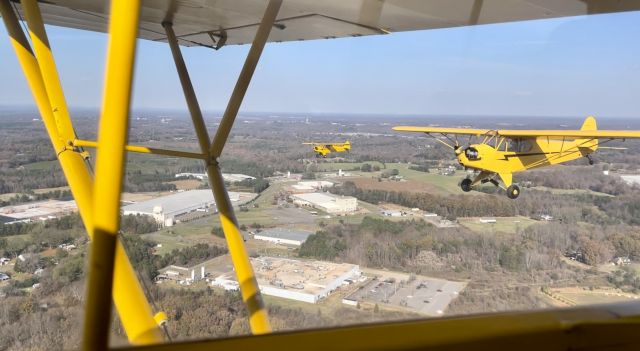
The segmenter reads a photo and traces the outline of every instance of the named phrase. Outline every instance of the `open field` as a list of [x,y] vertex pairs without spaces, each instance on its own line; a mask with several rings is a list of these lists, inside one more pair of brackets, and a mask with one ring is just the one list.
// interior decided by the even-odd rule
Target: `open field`
[[587,189],[560,189],[550,188],[542,186],[531,187],[532,190],[547,191],[557,195],[589,195],[607,197],[614,197],[614,195],[598,192]]
[[317,163],[317,167],[318,171],[322,172],[337,171],[341,169],[344,171],[349,171],[360,170],[363,164],[367,163],[373,166],[378,166],[382,169],[385,169],[385,165],[380,162],[376,161],[368,161],[366,162],[350,163],[346,162],[342,162],[328,163],[330,162],[322,163]]
[[496,220],[496,223],[481,223],[479,217],[458,218],[459,223],[463,226],[473,231],[481,233],[490,231],[495,232],[501,232],[511,234],[515,233],[519,230],[523,230],[529,226],[538,223],[544,223],[542,222],[536,221],[529,218],[519,216],[517,217],[490,217]]
[[357,187],[364,189],[368,189],[388,191],[423,193],[438,193],[442,191],[436,186],[425,182],[408,180],[410,181],[378,181],[377,178],[372,178],[360,177],[348,179],[355,183]]
[[569,287],[565,288],[560,288],[548,289],[552,297],[568,305],[587,305],[608,303],[628,301],[634,301],[640,299],[640,295],[636,294],[622,292],[618,289],[610,288],[598,288],[592,289],[584,287]]
[[183,179],[185,180],[180,180],[168,182],[170,184],[174,184],[178,190],[189,190],[198,189],[203,183],[202,181],[195,179]]

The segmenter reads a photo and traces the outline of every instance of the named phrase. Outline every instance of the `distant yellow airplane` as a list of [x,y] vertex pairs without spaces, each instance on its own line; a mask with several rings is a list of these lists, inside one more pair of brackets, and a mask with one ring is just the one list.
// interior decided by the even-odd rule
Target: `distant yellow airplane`
[[[474,179],[466,178],[461,183],[462,190],[466,192],[471,191],[473,187],[481,183],[492,182],[495,186],[500,186],[496,176],[502,181],[508,197],[514,199],[518,197],[520,193],[519,187],[512,183],[512,174],[518,172],[540,167],[558,164],[577,159],[584,156],[588,158],[590,164],[594,164],[590,154],[596,151],[600,145],[615,139],[640,138],[640,131],[604,130],[598,130],[595,118],[591,116],[586,118],[580,130],[503,130],[398,126],[393,128],[395,131],[418,132],[425,133],[454,150],[458,162],[466,168],[475,170],[479,172]],[[469,135],[469,142],[462,147],[458,140],[457,135]],[[482,139],[479,143],[471,144],[473,137]],[[438,138],[433,134],[440,134],[445,140]]]
[[332,152],[339,152],[337,153],[346,152],[350,152],[351,145],[349,141],[345,141],[344,143],[331,143],[309,142],[303,143],[303,145],[314,145],[313,149],[316,154],[316,157],[321,157],[326,158],[327,155]]

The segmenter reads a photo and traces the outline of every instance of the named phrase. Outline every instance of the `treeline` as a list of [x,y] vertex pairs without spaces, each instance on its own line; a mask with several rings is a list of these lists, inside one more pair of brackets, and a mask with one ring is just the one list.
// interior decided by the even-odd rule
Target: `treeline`
[[29,202],[47,200],[51,199],[65,201],[74,199],[70,191],[71,190],[56,190],[40,194],[18,194],[5,201],[0,201],[0,207],[6,206],[10,206]]
[[46,169],[0,169],[0,194],[9,193],[27,193],[34,189],[62,187],[67,185],[66,181],[58,163],[53,163]]
[[246,179],[239,182],[237,182],[237,185],[244,187],[252,188],[254,193],[260,193],[265,190],[270,186],[269,181],[263,178],[257,178],[255,179]]
[[492,235],[473,232],[464,228],[436,228],[421,221],[407,221],[397,222],[369,217],[365,217],[360,225],[346,224],[329,226],[309,237],[299,250],[299,256],[359,264],[363,266],[394,269],[422,274],[431,274],[439,272],[450,274],[465,273],[472,277],[476,274],[500,271],[529,274],[521,277],[526,280],[536,276],[542,280],[553,280],[567,270],[561,258],[568,252],[582,252],[585,263],[595,266],[609,262],[615,257],[627,256],[634,260],[640,259],[640,233],[632,226],[605,226],[564,224],[555,222],[533,225],[514,234]]
[[156,171],[152,173],[144,173],[139,170],[135,171],[127,172],[125,179],[125,191],[130,192],[140,192],[163,191],[174,191],[178,188],[174,185],[176,184],[166,183],[175,180],[174,175],[170,173]]
[[121,224],[120,229],[123,233],[130,234],[142,234],[154,232],[158,230],[158,225],[154,218],[150,216],[142,215],[126,215],[121,217]]
[[537,170],[520,173],[518,176],[521,181],[528,181],[537,186],[542,186],[559,189],[587,189],[598,192],[614,195],[621,195],[629,192],[632,188],[625,183],[619,176],[613,175],[604,175],[600,167],[595,167],[591,168],[581,167],[578,172],[575,167],[560,166],[542,170]]
[[251,161],[235,158],[223,158],[220,164],[221,169],[225,173],[237,173],[249,175],[258,178],[266,178],[274,175],[274,171],[273,167],[271,167],[259,164],[257,162]]

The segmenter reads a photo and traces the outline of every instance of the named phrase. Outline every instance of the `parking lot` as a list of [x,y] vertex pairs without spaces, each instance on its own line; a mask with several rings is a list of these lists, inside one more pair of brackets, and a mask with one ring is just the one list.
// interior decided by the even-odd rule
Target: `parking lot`
[[351,295],[346,299],[399,306],[404,307],[416,312],[432,316],[439,316],[444,314],[447,307],[466,285],[464,282],[458,282],[422,277],[416,277],[412,280],[398,280],[393,278],[381,279],[374,279],[356,292]]

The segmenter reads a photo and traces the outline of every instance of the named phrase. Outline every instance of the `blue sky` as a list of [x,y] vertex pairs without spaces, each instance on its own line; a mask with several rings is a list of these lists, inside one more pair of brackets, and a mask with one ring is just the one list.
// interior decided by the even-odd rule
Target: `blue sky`
[[[241,110],[256,112],[359,113],[422,115],[527,116],[582,116],[590,114],[606,117],[639,117],[640,110],[640,12],[626,13],[402,33],[380,36],[272,44],[266,47]],[[49,27],[50,38],[56,57],[69,105],[77,107],[100,107],[106,40],[103,34],[53,27]],[[201,48],[182,48],[203,109],[216,111],[224,109],[249,46],[230,46],[217,51]],[[167,44],[139,41],[133,108],[186,109]],[[0,106],[32,105],[33,101],[2,25],[0,29]]]

